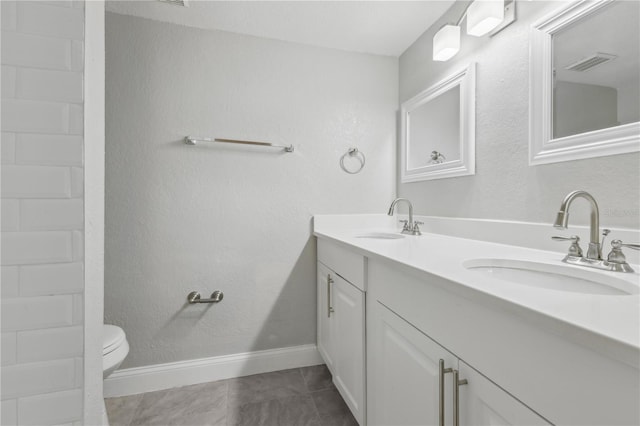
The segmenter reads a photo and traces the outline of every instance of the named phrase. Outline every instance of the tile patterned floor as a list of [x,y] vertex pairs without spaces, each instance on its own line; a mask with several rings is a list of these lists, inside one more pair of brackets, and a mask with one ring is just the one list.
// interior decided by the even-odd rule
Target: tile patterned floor
[[106,399],[106,406],[111,426],[155,425],[203,426],[207,425],[228,426],[359,426],[334,386],[328,369],[323,365],[287,370],[189,386],[124,397]]

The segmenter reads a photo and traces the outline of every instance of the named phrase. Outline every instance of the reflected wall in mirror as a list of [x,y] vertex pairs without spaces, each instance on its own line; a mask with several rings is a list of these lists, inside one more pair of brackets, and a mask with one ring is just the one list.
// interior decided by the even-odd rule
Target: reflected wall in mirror
[[554,95],[553,116],[553,137],[558,138],[640,121],[640,27],[637,22],[640,15],[640,1],[618,1],[596,13],[586,16],[575,25],[570,25],[553,36]]
[[413,143],[409,145],[407,160],[409,169],[415,169],[460,158],[460,150],[459,146],[460,132],[459,124],[460,120],[460,87],[457,85],[422,104],[413,110],[407,113],[407,132]]
[[475,174],[475,63],[470,65],[432,86],[402,104],[401,109],[401,136],[402,182],[409,182]]
[[532,30],[530,136],[530,164],[542,164],[640,151],[640,30],[637,19],[640,14],[640,3],[635,1],[601,0],[592,2],[580,1],[563,8],[533,25]]

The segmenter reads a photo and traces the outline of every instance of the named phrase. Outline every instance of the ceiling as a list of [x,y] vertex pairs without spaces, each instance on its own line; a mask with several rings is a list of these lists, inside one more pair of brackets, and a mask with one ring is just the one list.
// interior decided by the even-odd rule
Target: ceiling
[[227,1],[188,0],[188,8],[153,0],[107,1],[106,11],[199,28],[219,30],[323,47],[359,52],[398,57],[425,31],[453,5],[454,0],[406,1]]

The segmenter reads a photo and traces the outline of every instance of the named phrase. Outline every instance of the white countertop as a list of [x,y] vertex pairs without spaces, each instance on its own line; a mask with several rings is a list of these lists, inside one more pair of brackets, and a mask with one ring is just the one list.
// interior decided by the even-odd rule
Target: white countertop
[[[510,259],[564,266],[576,269],[578,274],[586,269],[592,274],[601,274],[628,282],[634,288],[640,289],[640,274],[608,272],[561,263],[563,256],[560,252],[536,249],[430,233],[415,237],[408,235],[401,239],[377,239],[356,237],[367,232],[400,232],[392,227],[394,222],[377,219],[367,214],[362,221],[353,220],[355,216],[344,222],[328,215],[324,221],[321,215],[314,220],[314,236],[325,238],[346,246],[367,257],[392,261],[400,266],[438,276],[450,282],[457,292],[466,292],[468,297],[482,297],[486,300],[509,304],[510,309],[519,309],[525,314],[542,316],[547,320],[551,320],[556,332],[638,368],[640,364],[640,295],[596,295],[541,288],[513,283],[465,268],[462,262],[472,259]],[[632,265],[635,271],[640,271],[639,265]],[[351,226],[357,222],[359,226]]]

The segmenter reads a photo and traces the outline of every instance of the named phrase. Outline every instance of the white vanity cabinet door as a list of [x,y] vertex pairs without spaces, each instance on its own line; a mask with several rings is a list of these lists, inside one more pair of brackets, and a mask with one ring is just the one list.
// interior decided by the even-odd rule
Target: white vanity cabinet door
[[[368,361],[367,370],[367,418],[369,426],[430,425],[439,425],[439,360],[444,359],[446,368],[456,368],[457,360],[454,356],[385,306],[375,300],[368,303],[367,322]],[[444,382],[445,386],[445,425],[452,425],[452,383],[451,374],[446,374]]]
[[334,373],[333,380],[336,387],[360,425],[364,425],[364,410],[365,344],[364,320],[365,316],[364,305],[364,293],[337,275],[333,277],[334,282],[331,294],[332,299],[331,304],[333,308],[332,317],[331,332],[334,355]]
[[330,302],[329,298],[332,284],[330,282],[336,274],[318,261],[317,266],[317,299],[318,303],[317,310],[317,344],[318,350],[332,374],[335,374],[334,367],[334,355],[332,333],[332,323],[329,311],[330,307]]
[[539,426],[552,424],[545,420],[512,396],[480,374],[462,361],[459,361],[459,380],[466,379],[468,383],[459,387],[459,397],[460,425],[467,426]]
[[352,285],[322,263],[318,261],[317,268],[318,307],[317,342],[318,349],[333,376],[333,382],[360,425],[365,426],[365,299],[364,292]]

